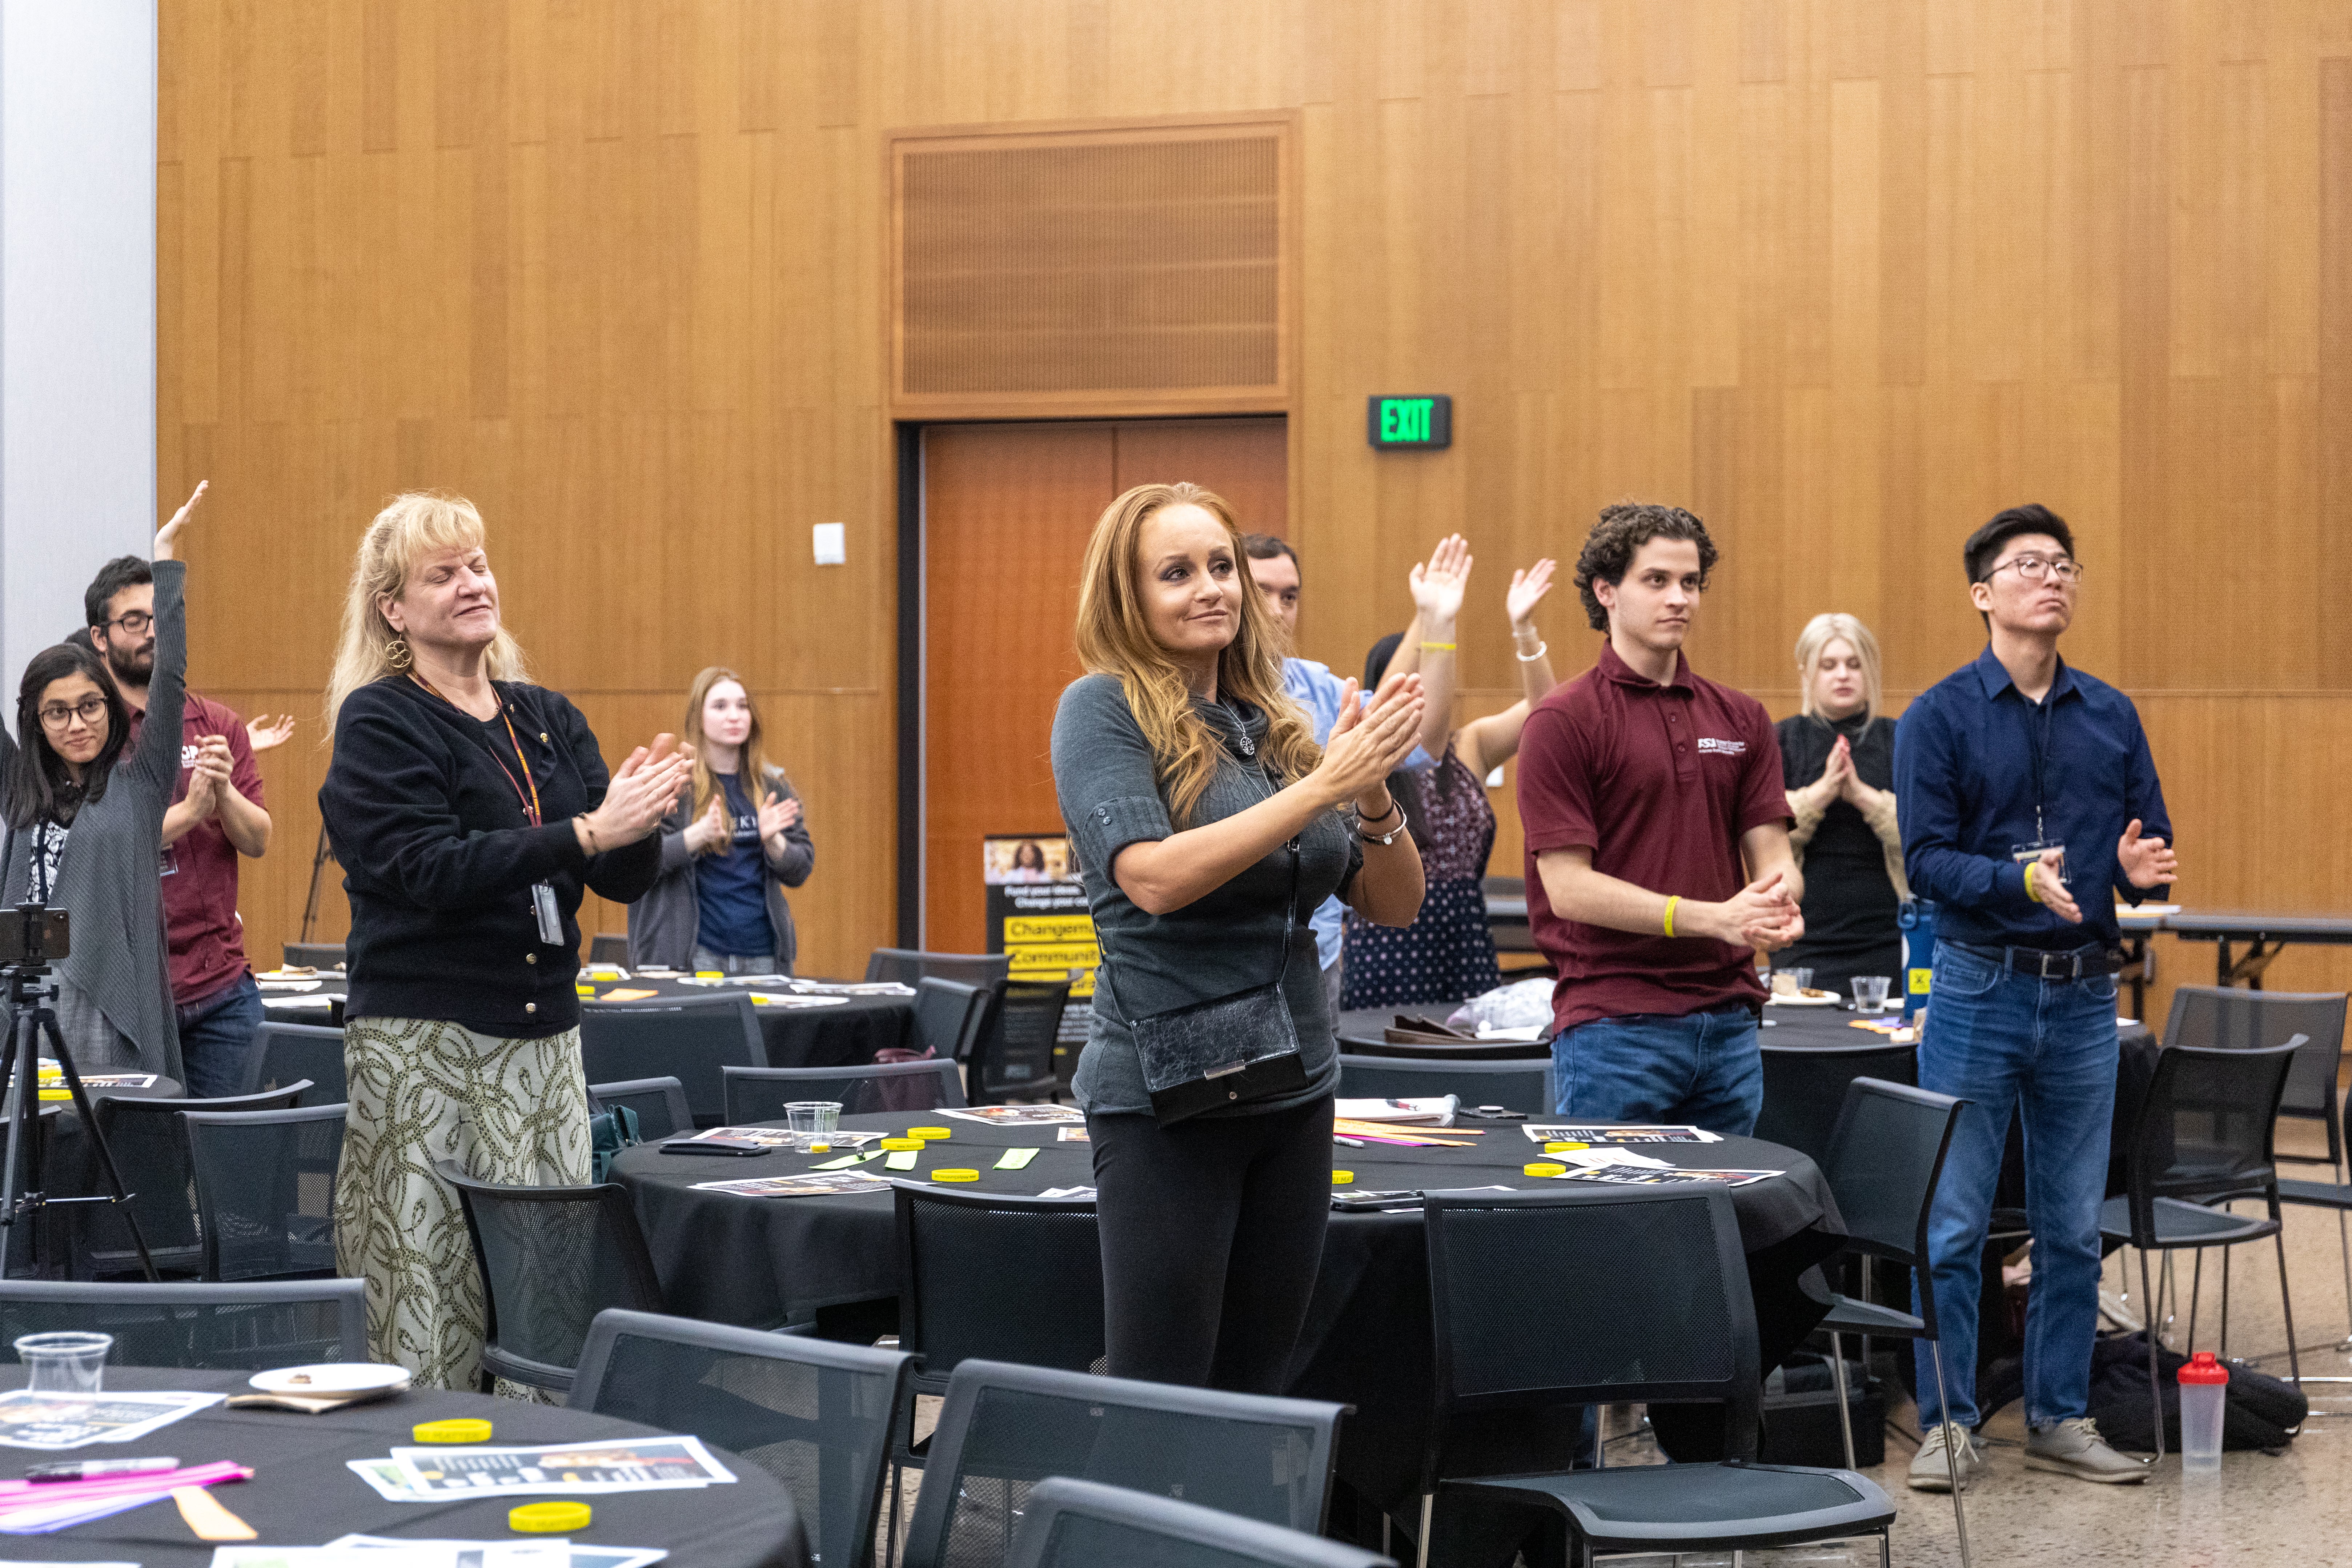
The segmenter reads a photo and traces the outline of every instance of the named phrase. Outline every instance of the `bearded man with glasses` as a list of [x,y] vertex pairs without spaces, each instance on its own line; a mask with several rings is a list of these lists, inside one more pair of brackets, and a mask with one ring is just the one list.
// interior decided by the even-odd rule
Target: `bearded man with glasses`
[[2106,1446],[2086,1412],[2101,1258],[2097,1216],[2105,1191],[2118,1052],[2116,1005],[2120,935],[2114,903],[2163,896],[2178,869],[2158,773],[2136,708],[2120,691],[2065,664],[2056,647],[2077,609],[2084,576],[2065,520],[2032,503],[2002,511],[1968,539],[1963,553],[1971,600],[1989,627],[1988,648],[1911,704],[1896,732],[1895,779],[1909,885],[1938,907],[1930,998],[1917,1063],[1921,1087],[1969,1100],[1957,1125],[1929,1227],[1930,1265],[1952,1386],[1940,1395],[1924,1345],[1917,1347],[1922,1444],[1907,1475],[1914,1489],[1948,1490],[1948,1451],[1965,1489],[1982,1465],[1974,1447],[1976,1334],[1990,1217],[2011,1113],[2023,1116],[2027,1206],[2034,1263],[2024,1346],[2028,1467],[2106,1484],[2140,1482],[2147,1468]]

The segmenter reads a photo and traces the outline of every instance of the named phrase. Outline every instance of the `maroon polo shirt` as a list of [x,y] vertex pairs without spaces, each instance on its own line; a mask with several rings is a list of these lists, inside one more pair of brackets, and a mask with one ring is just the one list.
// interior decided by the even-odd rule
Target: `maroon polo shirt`
[[[237,910],[239,856],[215,814],[161,851],[162,885],[173,999],[181,1007],[205,999],[240,979],[248,970]],[[244,723],[235,711],[189,690],[185,697],[180,772],[173,796],[173,805],[185,798],[201,740],[215,733],[227,740],[232,757],[232,784],[249,802],[266,807],[263,786]],[[144,709],[132,710],[130,742],[134,746],[145,718]]]
[[1645,1015],[1685,1016],[1741,1001],[1760,1007],[1763,994],[1748,948],[1706,938],[1630,933],[1570,921],[1551,910],[1536,858],[1548,850],[1588,847],[1596,870],[1653,891],[1698,901],[1723,901],[1746,885],[1739,839],[1751,827],[1789,818],[1776,736],[1764,707],[1741,692],[1696,676],[1679,655],[1675,679],[1661,687],[1634,673],[1605,641],[1596,666],[1549,693],[1529,714],[1518,754],[1517,797],[1525,832],[1527,895],[1532,938],[1559,973],[1554,1001],[1557,1030],[1603,1017]]

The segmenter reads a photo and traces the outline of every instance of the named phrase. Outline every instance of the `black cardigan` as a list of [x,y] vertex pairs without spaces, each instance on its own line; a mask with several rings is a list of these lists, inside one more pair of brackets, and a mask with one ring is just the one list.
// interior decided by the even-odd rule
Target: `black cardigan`
[[[584,886],[614,901],[634,901],[654,883],[660,863],[659,834],[592,858],[582,851],[570,820],[601,804],[609,777],[594,737],[580,711],[562,694],[527,684],[494,682],[536,781],[544,826],[531,828],[516,785],[514,755],[502,721],[482,722],[404,678],[385,678],[350,694],[338,715],[331,763],[318,799],[351,902],[348,1016],[445,1019],[485,1034],[517,1038],[551,1036],[577,1024],[578,910]],[[530,889],[541,879],[551,884],[563,923],[561,944],[541,942]]]

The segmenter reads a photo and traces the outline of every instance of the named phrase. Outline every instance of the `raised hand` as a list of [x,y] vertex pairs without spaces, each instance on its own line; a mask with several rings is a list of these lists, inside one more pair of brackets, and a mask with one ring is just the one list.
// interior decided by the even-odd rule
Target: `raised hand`
[[290,738],[296,727],[296,719],[289,712],[273,721],[265,714],[248,721],[247,731],[250,749],[257,752],[277,747]]
[[1541,558],[1527,569],[1514,572],[1510,586],[1507,593],[1507,608],[1510,623],[1515,631],[1525,628],[1537,606],[1551,589],[1556,563],[1551,558]]
[[2178,879],[2177,855],[2164,837],[2141,837],[2142,820],[2132,819],[2119,840],[2117,858],[2127,880],[2136,888],[2149,889]]
[[1474,561],[1465,538],[1453,533],[1439,542],[1427,563],[1414,564],[1408,580],[1424,634],[1438,633],[1433,640],[1451,640],[1451,633],[1462,605]]
[[208,489],[208,480],[200,481],[188,499],[155,535],[152,560],[163,561],[175,559],[175,542],[180,530],[191,518]]

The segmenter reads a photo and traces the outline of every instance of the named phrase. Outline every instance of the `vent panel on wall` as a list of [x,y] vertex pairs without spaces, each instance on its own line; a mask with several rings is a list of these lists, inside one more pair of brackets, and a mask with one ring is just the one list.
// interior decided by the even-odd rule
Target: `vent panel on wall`
[[894,140],[893,404],[902,418],[1077,413],[1265,411],[1287,406],[1289,122],[1280,119],[1240,123],[996,134],[903,135]]

